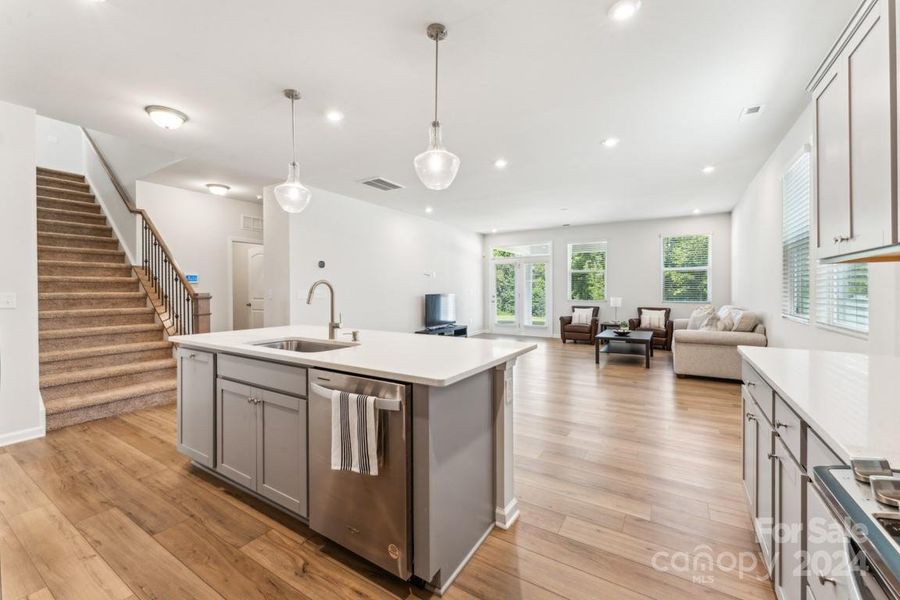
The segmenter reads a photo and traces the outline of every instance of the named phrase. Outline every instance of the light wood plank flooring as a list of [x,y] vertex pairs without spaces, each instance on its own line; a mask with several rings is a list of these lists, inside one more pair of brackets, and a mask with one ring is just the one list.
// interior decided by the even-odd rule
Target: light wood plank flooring
[[[510,531],[494,531],[445,597],[451,599],[563,598],[580,599],[770,599],[774,597],[760,567],[731,568],[733,560],[759,559],[740,485],[740,392],[737,384],[673,377],[670,353],[658,352],[649,371],[639,358],[613,355],[594,365],[592,347],[540,340],[538,350],[520,359],[516,373],[516,478],[523,516]],[[3,600],[226,598],[230,599],[429,598],[430,594],[384,574],[273,509],[195,469],[175,449],[175,411],[172,405],[50,432],[46,438],[0,449],[0,592]]]

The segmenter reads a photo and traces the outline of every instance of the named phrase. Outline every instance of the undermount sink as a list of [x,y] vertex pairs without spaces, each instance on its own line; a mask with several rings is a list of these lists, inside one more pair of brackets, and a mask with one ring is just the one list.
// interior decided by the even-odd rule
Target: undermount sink
[[301,353],[313,353],[340,349],[350,347],[357,344],[346,342],[302,339],[296,338],[287,338],[271,341],[255,343],[252,345],[275,349],[291,351]]

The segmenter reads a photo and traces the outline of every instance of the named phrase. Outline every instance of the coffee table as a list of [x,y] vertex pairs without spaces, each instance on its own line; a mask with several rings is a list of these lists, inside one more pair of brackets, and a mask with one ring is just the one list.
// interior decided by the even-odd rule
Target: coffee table
[[650,359],[653,355],[652,336],[652,331],[632,331],[627,335],[617,335],[613,330],[609,329],[596,335],[595,344],[595,363],[599,365],[599,356],[601,352],[609,354],[620,354],[641,355],[645,356],[645,368],[650,368]]

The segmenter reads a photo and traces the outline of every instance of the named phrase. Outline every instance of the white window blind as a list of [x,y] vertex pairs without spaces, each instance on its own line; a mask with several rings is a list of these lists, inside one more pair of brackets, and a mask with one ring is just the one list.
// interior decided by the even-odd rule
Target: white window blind
[[568,245],[569,295],[570,300],[585,301],[602,301],[606,299],[607,242],[591,242],[589,243],[577,243]]
[[804,152],[785,174],[782,181],[783,208],[782,253],[782,316],[804,320],[809,320],[810,300],[810,203],[811,199],[810,152]]
[[663,273],[662,294],[664,302],[707,303],[710,299],[710,235],[683,235],[682,236],[664,237],[662,241],[662,269]]
[[860,333],[867,333],[869,328],[868,271],[868,264],[819,264],[817,268],[816,285],[816,319],[819,324]]

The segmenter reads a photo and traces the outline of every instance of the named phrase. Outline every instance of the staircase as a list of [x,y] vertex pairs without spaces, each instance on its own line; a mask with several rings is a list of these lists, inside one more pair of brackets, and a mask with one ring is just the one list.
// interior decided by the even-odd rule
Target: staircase
[[175,401],[176,367],[173,351],[150,297],[143,289],[83,176],[49,169],[37,168],[37,207],[40,369],[40,386],[45,406],[47,430]]

